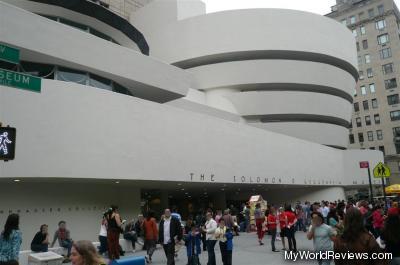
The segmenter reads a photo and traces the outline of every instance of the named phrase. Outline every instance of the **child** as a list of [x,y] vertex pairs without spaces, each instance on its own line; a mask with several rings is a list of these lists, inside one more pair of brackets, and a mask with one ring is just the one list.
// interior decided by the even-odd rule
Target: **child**
[[199,255],[201,252],[201,233],[199,232],[194,224],[192,224],[191,227],[191,232],[185,237],[187,251],[188,261],[188,265],[200,265],[199,259]]
[[216,231],[215,234],[216,239],[220,241],[219,242],[221,254],[223,265],[231,265],[232,263],[232,259],[233,239],[233,234],[231,229],[226,227],[223,219],[221,219],[219,225],[219,226]]

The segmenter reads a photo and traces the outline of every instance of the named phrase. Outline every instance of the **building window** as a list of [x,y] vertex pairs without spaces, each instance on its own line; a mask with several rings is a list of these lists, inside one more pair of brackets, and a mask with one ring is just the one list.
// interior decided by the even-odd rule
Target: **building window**
[[370,83],[372,84],[369,84],[370,93],[373,94],[371,93],[375,93],[375,87],[374,83]]
[[362,63],[362,57],[360,56],[358,56],[358,65],[361,65]]
[[374,114],[374,118],[375,124],[380,124],[380,115],[378,114]]
[[112,85],[111,80],[106,79],[102,77],[92,74],[90,74],[90,78],[89,85],[95,87],[103,89],[112,91]]
[[363,133],[358,133],[358,138],[360,143],[363,143],[364,142],[364,138]]
[[356,42],[356,47],[357,51],[361,51],[360,50],[359,42]]
[[356,102],[354,104],[354,111],[357,112],[359,111],[359,104],[360,103]]
[[370,150],[375,150],[375,147],[369,147]]
[[363,71],[359,71],[359,79],[362,80],[364,79],[364,76]]
[[62,67],[59,67],[56,75],[58,80],[64,81],[77,83],[85,85],[87,85],[88,78],[88,74],[85,72],[80,71]]
[[367,133],[368,141],[373,141],[373,132],[372,131],[368,131]]
[[375,108],[373,109],[378,108],[378,103],[377,99],[372,99],[371,101],[372,105],[372,108]]
[[383,154],[384,156],[385,154],[385,150],[384,146],[379,146],[378,149],[379,147],[379,152],[380,150]]
[[365,35],[366,34],[366,30],[364,25],[362,26],[360,26],[360,31],[361,35]]
[[350,24],[355,24],[356,22],[356,17],[355,16],[351,16],[350,19]]
[[362,118],[358,117],[356,119],[356,123],[357,127],[361,127],[362,126],[361,119]]
[[350,134],[349,136],[349,140],[350,144],[354,144],[355,140],[354,142],[354,134]]
[[354,88],[353,95],[353,97],[357,97],[357,92],[356,88]]
[[390,58],[392,56],[391,51],[391,49],[390,48],[386,48],[384,49],[383,49],[379,51],[380,53],[380,58],[383,59]]
[[393,136],[396,137],[400,137],[400,127],[397,127],[393,128]]
[[363,101],[363,108],[364,110],[368,110],[369,108],[368,100],[364,100],[366,101]]
[[371,125],[371,121],[370,116],[365,116],[365,120],[366,126]]
[[347,25],[347,20],[345,19],[344,18],[341,22],[341,24],[345,25],[346,27]]
[[363,49],[368,49],[368,44],[367,40],[363,40],[362,43]]
[[391,121],[393,121],[400,120],[400,111],[392,111],[391,113],[390,111],[390,115]]
[[361,89],[361,93],[362,95],[366,95],[367,93],[366,94],[366,90],[365,86],[361,86],[360,89]]
[[400,154],[400,144],[399,143],[395,143],[396,154]]
[[377,30],[383,30],[386,26],[386,24],[385,19],[380,19],[382,20],[379,20],[375,22],[375,26]]
[[387,64],[386,64],[382,66],[382,70],[384,74],[389,74],[394,72],[394,70],[393,63],[389,63]]
[[377,9],[378,7],[378,13],[379,15],[383,15],[384,13],[384,5],[382,4],[380,5],[378,5]]
[[369,18],[373,18],[374,16],[374,9],[369,9],[368,12]]
[[367,54],[363,57],[365,57],[365,63],[370,63],[371,61],[370,56],[371,55]]
[[377,36],[377,40],[379,45],[381,45],[385,44],[389,42],[389,35],[387,33]]
[[377,130],[376,132],[377,136],[377,140],[382,140],[383,138],[382,130]]
[[367,77],[369,78],[373,77],[373,73],[372,68],[368,68],[367,71]]
[[357,37],[357,29],[353,29],[352,32],[353,36],[356,37]]
[[387,96],[388,104],[388,105],[392,105],[400,103],[399,102],[399,95],[397,94],[393,94],[395,95],[391,95]]
[[385,88],[388,89],[396,88],[397,86],[396,78],[391,78],[393,79],[389,79],[384,81],[385,85]]

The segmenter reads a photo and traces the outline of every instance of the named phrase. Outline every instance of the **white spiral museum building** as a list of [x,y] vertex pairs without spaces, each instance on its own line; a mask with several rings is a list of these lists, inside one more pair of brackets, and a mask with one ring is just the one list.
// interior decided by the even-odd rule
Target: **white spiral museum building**
[[359,161],[368,161],[372,167],[384,159],[381,152],[370,150],[347,150],[353,91],[358,78],[355,42],[351,33],[345,26],[326,17],[299,11],[276,9],[249,9],[205,14],[205,5],[200,1],[153,0],[131,14],[129,21],[113,11],[106,1],[98,3],[84,0],[0,0],[0,44],[19,49],[20,64],[0,63],[0,68],[42,77],[41,92],[37,93],[0,84],[0,122],[17,128],[16,160],[0,163],[0,223],[4,223],[9,212],[19,212],[26,248],[40,224],[48,223],[52,232],[59,220],[66,220],[74,238],[96,240],[101,212],[111,203],[118,204],[124,216],[130,218],[149,208],[157,210],[176,204],[184,217],[203,207],[224,208],[227,203],[240,204],[254,194],[261,194],[269,203],[343,199],[347,190],[368,187],[367,170],[359,168]]

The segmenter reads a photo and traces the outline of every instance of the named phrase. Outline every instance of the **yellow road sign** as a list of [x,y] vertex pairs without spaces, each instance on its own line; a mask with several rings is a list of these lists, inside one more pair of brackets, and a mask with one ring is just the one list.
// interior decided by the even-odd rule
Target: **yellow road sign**
[[386,178],[391,176],[390,168],[384,164],[380,162],[375,166],[375,168],[373,170],[374,177],[377,178]]

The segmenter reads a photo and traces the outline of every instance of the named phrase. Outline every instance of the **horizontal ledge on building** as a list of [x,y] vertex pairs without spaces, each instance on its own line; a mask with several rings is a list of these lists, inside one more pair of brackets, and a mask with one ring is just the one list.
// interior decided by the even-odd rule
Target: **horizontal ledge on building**
[[350,124],[348,121],[336,117],[320,115],[310,114],[269,114],[265,115],[247,115],[242,117],[250,123],[257,122],[264,123],[268,123],[291,122],[313,122],[329,124],[337,125],[342,127],[349,128]]
[[347,148],[342,146],[330,145],[326,145],[326,146],[337,149],[342,150],[347,150]]
[[205,91],[213,89],[224,88],[228,87],[234,90],[241,92],[250,92],[279,91],[284,92],[286,91],[291,92],[295,91],[296,92],[311,92],[330,95],[339,97],[353,103],[353,97],[349,94],[342,90],[333,87],[320,85],[310,84],[288,83],[257,83],[255,84],[242,84],[232,85],[225,87],[226,86],[216,87],[211,87],[199,89],[201,91]]
[[142,53],[149,56],[149,46],[143,34],[131,24],[127,20],[113,12],[107,8],[93,2],[85,0],[29,0],[31,1],[40,3],[44,4],[53,5],[68,9],[76,12],[96,19],[120,31],[127,36],[131,40],[136,43]]
[[350,63],[344,60],[329,55],[310,52],[286,50],[256,50],[254,51],[241,51],[213,54],[172,63],[172,65],[179,67],[183,69],[188,69],[201,66],[227,62],[251,60],[279,59],[284,60],[291,60],[306,61],[317,62],[331,65],[339,68],[351,74],[357,82],[359,75],[357,69]]

